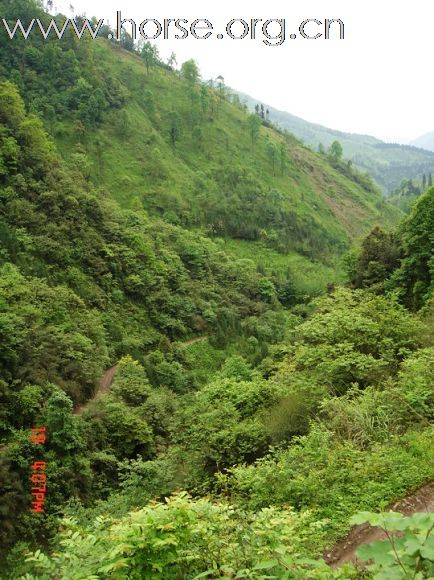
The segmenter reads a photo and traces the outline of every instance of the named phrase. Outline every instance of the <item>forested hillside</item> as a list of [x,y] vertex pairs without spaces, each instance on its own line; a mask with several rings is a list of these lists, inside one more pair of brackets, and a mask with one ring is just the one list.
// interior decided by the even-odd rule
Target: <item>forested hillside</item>
[[[0,38],[0,462],[1,578],[60,578],[370,578],[351,565],[334,572],[320,557],[349,530],[350,517],[360,510],[376,510],[433,478],[434,341],[432,336],[434,267],[433,252],[434,187],[421,196],[407,218],[385,201],[369,179],[346,163],[338,152],[321,156],[304,147],[294,136],[247,112],[220,80],[204,83],[194,61],[162,63],[152,44],[135,49],[126,36],[121,43],[66,37],[62,40]],[[0,0],[1,16],[48,19],[41,7],[30,0]],[[416,572],[430,572],[430,554],[419,558]]]
[[[423,175],[434,174],[434,158],[433,147],[428,135],[416,140],[409,145],[385,142],[372,136],[343,132],[304,120],[285,111],[278,110],[264,103],[263,105],[268,112],[268,119],[279,126],[289,131],[315,150],[321,147],[328,149],[334,141],[338,140],[343,148],[344,157],[352,162],[362,171],[366,171],[385,193],[389,194],[396,190],[404,179],[421,180]],[[251,111],[259,103],[254,97],[240,93],[241,100],[246,102]]]
[[[193,62],[184,63],[179,72],[160,62],[153,50],[145,47],[142,57],[105,41],[79,41],[71,34],[60,42],[54,39],[46,41],[36,36],[27,42],[2,38],[1,53],[4,75],[17,84],[30,111],[40,115],[63,155],[72,166],[78,167],[90,183],[109,190],[122,207],[132,208],[141,207],[169,222],[189,228],[199,228],[209,235],[251,240],[264,240],[271,247],[286,251],[293,250],[315,257],[334,254],[348,246],[349,239],[359,235],[376,222],[396,222],[398,214],[383,203],[381,196],[366,179],[356,173],[337,171],[291,136],[261,127],[260,119],[247,115],[237,99],[230,96],[221,78],[215,82],[215,87],[199,82],[200,72]],[[18,15],[15,2],[3,12]],[[36,11],[28,5],[27,18]]]

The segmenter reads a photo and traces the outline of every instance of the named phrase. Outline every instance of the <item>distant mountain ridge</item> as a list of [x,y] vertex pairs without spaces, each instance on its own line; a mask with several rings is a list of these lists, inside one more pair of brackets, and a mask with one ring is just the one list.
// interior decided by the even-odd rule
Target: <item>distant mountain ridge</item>
[[414,146],[423,148],[434,152],[434,131],[432,131],[420,136],[411,142],[410,144]]
[[[397,189],[403,179],[421,179],[424,174],[434,173],[434,132],[421,137],[409,145],[385,142],[372,136],[339,131],[317,124],[309,122],[287,112],[278,110],[264,103],[264,108],[268,109],[270,121],[289,131],[299,138],[308,146],[317,149],[320,143],[327,149],[335,139],[340,142],[344,151],[344,156],[370,175],[387,195]],[[250,110],[254,110],[255,105],[262,102],[246,94],[237,92]]]

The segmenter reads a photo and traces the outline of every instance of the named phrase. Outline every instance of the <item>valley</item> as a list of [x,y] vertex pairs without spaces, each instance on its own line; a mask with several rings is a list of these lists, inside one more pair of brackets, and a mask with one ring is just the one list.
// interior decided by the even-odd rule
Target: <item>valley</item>
[[[381,190],[387,195],[395,191],[404,179],[421,181],[424,174],[428,175],[434,173],[434,155],[430,135],[424,136],[407,145],[396,143],[387,143],[369,135],[362,135],[339,131],[306,121],[285,111],[280,111],[264,103],[264,108],[269,111],[268,119],[278,126],[291,132],[309,147],[316,151],[321,147],[328,149],[335,140],[339,141],[343,148],[344,157],[352,162],[363,172],[367,172]],[[237,93],[241,101],[246,103],[250,111],[260,102],[251,96],[241,93]]]
[[[162,60],[154,44],[135,45],[129,37],[108,41],[109,28],[95,41],[68,33],[61,41],[36,37],[20,43],[0,36],[0,518],[0,577],[6,580],[139,578],[169,580],[209,578],[365,579],[398,578],[403,566],[415,578],[429,578],[433,574],[431,506],[422,516],[416,501],[406,520],[383,511],[418,490],[432,488],[434,428],[434,188],[427,184],[405,213],[390,203],[370,177],[346,159],[345,140],[319,153],[271,116],[271,121],[248,109],[222,79],[204,80],[195,61]],[[350,540],[352,526],[377,526],[380,518],[399,518],[390,524],[405,535],[393,537],[402,552],[375,545],[356,561],[352,554],[362,542]],[[42,5],[33,0],[0,0],[1,16],[49,19]],[[419,161],[427,171],[432,154],[404,148],[394,160],[393,180],[402,172],[408,179]],[[350,542],[351,558],[341,558],[339,550]],[[339,552],[334,567],[327,555],[335,548]],[[383,146],[370,142],[372,155]]]

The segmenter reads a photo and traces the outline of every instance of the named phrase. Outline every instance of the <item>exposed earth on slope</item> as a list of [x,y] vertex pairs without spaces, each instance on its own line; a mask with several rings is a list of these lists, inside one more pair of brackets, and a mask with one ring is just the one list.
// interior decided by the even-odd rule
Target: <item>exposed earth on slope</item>
[[117,369],[117,365],[115,365],[108,369],[103,375],[100,380],[99,385],[94,397],[85,403],[80,405],[75,408],[74,413],[78,415],[82,413],[89,402],[93,400],[97,397],[103,394],[108,392],[113,382],[115,374]]
[[[113,382],[118,366],[117,364],[116,364],[104,372],[100,380],[98,388],[94,396],[90,400],[85,403],[79,405],[74,409],[74,414],[81,414],[84,410],[88,403],[103,394],[108,392]],[[178,347],[182,348],[186,347],[197,342],[201,342],[207,340],[209,336],[199,336],[179,343]]]
[[[380,528],[372,527],[367,524],[363,524],[352,527],[353,528],[347,537],[336,545],[331,552],[325,555],[326,561],[333,567],[338,567],[347,562],[351,562],[355,563],[360,562],[356,555],[356,551],[361,545],[371,543],[380,540],[386,539],[386,533]],[[389,510],[403,513],[405,515],[411,515],[417,512],[434,512],[434,482],[430,482],[413,493],[389,506]]]

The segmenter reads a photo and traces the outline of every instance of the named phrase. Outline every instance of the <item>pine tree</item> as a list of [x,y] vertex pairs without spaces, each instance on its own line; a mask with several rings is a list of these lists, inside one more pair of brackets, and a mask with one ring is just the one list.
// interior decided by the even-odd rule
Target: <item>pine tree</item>
[[149,42],[146,42],[143,46],[141,52],[141,56],[144,61],[146,66],[147,74],[148,74],[151,67],[157,63],[159,59],[159,55],[157,47],[153,45]]
[[285,143],[281,142],[280,147],[280,166],[281,174],[283,177],[287,162],[287,148]]
[[172,111],[169,115],[170,129],[170,140],[173,148],[175,148],[176,144],[180,137],[180,119],[178,114],[176,111]]
[[261,123],[260,119],[257,115],[253,114],[252,114],[248,117],[247,122],[247,124],[249,129],[250,137],[251,135],[252,146],[253,146],[259,135]]
[[270,160],[272,168],[272,173],[274,177],[275,174],[275,165],[277,154],[277,149],[274,143],[270,141],[270,142],[267,143],[267,154]]

